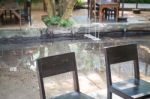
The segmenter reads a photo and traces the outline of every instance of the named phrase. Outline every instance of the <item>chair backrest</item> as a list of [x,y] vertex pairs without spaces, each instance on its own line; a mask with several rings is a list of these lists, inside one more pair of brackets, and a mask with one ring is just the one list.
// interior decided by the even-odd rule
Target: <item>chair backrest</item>
[[31,1],[26,1],[25,3],[25,7],[31,7]]
[[134,61],[134,74],[135,78],[139,79],[139,69],[138,58],[137,45],[135,44],[128,44],[130,45],[125,45],[110,47],[105,47],[105,57],[106,67],[106,71],[107,81],[109,82],[106,82],[110,85],[112,84],[111,73],[111,67],[110,69],[111,64],[122,63],[120,62]]
[[46,99],[44,86],[43,82],[43,78],[50,76],[51,76],[63,73],[69,72],[73,72],[74,87],[75,91],[79,92],[79,86],[78,79],[77,70],[75,57],[75,53],[73,52],[69,53],[67,53],[59,55],[51,56],[43,58],[38,59],[37,61],[39,81],[39,85],[41,90],[40,89],[41,95],[41,99]]

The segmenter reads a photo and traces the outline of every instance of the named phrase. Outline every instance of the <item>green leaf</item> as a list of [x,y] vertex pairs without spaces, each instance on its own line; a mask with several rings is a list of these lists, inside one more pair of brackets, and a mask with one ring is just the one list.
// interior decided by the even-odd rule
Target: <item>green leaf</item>
[[53,25],[57,25],[65,27],[68,27],[73,25],[73,22],[68,19],[66,20],[60,19],[62,18],[58,16],[54,16],[50,18],[48,16],[44,16],[42,19],[44,23],[48,26]]

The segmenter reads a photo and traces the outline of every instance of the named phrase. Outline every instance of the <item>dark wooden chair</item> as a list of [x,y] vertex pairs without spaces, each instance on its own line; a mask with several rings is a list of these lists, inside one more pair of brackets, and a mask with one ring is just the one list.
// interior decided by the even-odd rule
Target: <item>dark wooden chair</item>
[[86,95],[86,94],[81,93],[79,87],[78,77],[76,63],[75,59],[75,55],[72,51],[72,53],[68,53],[54,56],[44,57],[46,58],[41,58],[37,60],[38,70],[39,78],[39,82],[41,95],[41,99],[46,99],[44,86],[43,79],[44,78],[46,77],[55,75],[68,72],[72,72],[73,74],[74,86],[74,90],[76,91],[69,93],[65,94],[52,98],[55,99],[95,99],[91,97]]
[[0,20],[1,24],[4,24],[4,13],[5,11],[4,10],[0,8]]
[[[111,47],[105,47],[105,51],[106,67],[107,85],[107,94],[108,99],[112,99],[112,93],[114,93],[125,99],[142,99],[150,97],[150,83],[149,83],[145,81],[140,79],[139,68],[138,58],[137,45],[135,44],[128,44],[130,45],[126,45]],[[134,75],[133,79],[131,79],[119,82],[114,83],[112,82],[111,73],[111,64],[114,64],[123,62],[127,62],[128,61],[133,61],[134,65]]]
[[24,9],[21,11],[22,21],[26,22],[30,22],[30,26],[31,24],[31,2],[30,1],[26,1],[24,4]]

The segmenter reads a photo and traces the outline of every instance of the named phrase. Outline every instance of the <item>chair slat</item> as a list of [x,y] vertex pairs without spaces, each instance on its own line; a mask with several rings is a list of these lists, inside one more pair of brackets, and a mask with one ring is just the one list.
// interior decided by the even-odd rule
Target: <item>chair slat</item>
[[137,53],[137,48],[136,44],[131,44],[126,46],[122,46],[112,47],[106,48],[107,57],[108,57],[109,64],[115,64],[116,63],[128,61],[135,60],[138,58]]
[[69,53],[67,54],[63,54],[54,56],[50,56],[48,57],[42,58],[38,60],[37,60],[40,70],[39,68],[41,76],[44,77],[51,76],[67,72],[74,71],[75,69],[75,54],[73,53]]

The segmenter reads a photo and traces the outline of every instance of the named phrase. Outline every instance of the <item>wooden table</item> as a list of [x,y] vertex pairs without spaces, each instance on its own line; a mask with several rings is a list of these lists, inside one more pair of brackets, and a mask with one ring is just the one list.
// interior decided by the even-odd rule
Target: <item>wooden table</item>
[[109,2],[97,2],[98,5],[99,3],[99,20],[102,21],[103,21],[104,12],[103,14],[104,9],[109,8],[115,9],[116,13],[116,15],[114,16],[116,16],[115,20],[118,21],[119,13],[119,3]]

